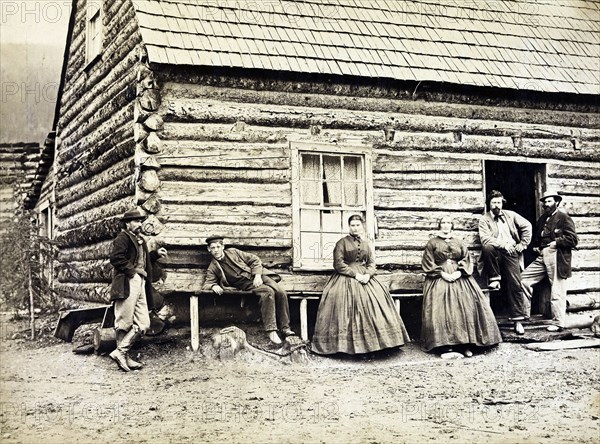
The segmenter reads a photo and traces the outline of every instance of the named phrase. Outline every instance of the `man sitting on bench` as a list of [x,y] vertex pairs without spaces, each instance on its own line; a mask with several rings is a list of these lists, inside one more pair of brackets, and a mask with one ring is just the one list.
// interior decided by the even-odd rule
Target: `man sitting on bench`
[[220,236],[211,236],[206,239],[207,247],[213,258],[208,268],[203,290],[211,290],[218,295],[224,294],[224,287],[232,287],[244,291],[251,291],[260,297],[260,306],[263,324],[270,340],[276,344],[281,344],[281,340],[277,332],[279,330],[284,337],[295,335],[289,325],[289,306],[286,292],[277,283],[280,279],[279,275],[263,267],[261,261],[256,255],[233,248],[224,249],[224,238]]

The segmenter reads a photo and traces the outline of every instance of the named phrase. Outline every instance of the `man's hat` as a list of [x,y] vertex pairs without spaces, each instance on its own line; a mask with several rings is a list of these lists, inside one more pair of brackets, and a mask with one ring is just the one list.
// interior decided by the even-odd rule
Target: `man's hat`
[[216,235],[212,235],[206,238],[206,244],[209,245],[213,242],[218,241],[219,241],[223,242],[224,238],[223,236]]
[[562,201],[562,196],[560,196],[557,192],[551,191],[547,191],[539,200],[543,202],[546,198],[551,197],[555,198],[558,202]]
[[137,220],[145,219],[148,217],[147,216],[141,209],[137,208],[136,209],[128,211],[123,215],[121,219],[122,221]]

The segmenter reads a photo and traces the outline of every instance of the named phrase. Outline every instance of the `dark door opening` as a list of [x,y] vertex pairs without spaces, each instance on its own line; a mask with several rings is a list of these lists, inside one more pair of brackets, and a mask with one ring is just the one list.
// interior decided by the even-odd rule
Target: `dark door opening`
[[[500,190],[507,201],[505,208],[516,212],[528,220],[534,228],[537,220],[540,215],[540,204],[538,199],[542,194],[544,188],[545,172],[545,165],[532,163],[497,161],[485,160],[485,189],[486,195],[492,190]],[[502,290],[499,298],[492,298],[492,307],[497,314],[502,314],[505,310],[505,300]],[[525,267],[536,258],[530,246],[524,253]],[[532,301],[532,312],[537,312],[538,301]],[[490,211],[486,206],[485,211]]]

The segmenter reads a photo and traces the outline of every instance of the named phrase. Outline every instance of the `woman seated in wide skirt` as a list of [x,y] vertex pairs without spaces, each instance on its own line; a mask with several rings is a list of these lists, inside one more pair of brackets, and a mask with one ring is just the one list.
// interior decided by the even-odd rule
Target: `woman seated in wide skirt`
[[455,237],[452,232],[454,223],[451,217],[445,216],[440,219],[438,227],[440,231],[430,239],[425,248],[422,260],[422,267],[426,274],[423,302],[421,340],[424,351],[436,351],[442,353],[452,351],[462,352],[466,356],[472,356],[471,350],[474,346],[483,347],[495,345],[501,342],[501,337],[495,318],[488,301],[472,275],[473,267],[468,250],[461,240]]
[[312,340],[312,350],[320,354],[333,354],[337,353],[356,354],[367,353],[402,345],[409,340],[408,334],[386,286],[379,282],[376,277],[374,245],[363,235],[363,221],[361,215],[352,215],[348,221],[350,234],[337,242],[334,251],[334,273],[325,286],[319,306],[314,334]]

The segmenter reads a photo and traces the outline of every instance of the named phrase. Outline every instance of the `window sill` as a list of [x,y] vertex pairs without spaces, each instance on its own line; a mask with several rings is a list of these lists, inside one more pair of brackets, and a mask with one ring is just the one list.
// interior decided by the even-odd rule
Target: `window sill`
[[88,61],[84,67],[84,71],[87,73],[91,70],[93,66],[97,64],[98,62],[102,57],[102,53],[98,53],[98,54],[94,56],[91,60]]

